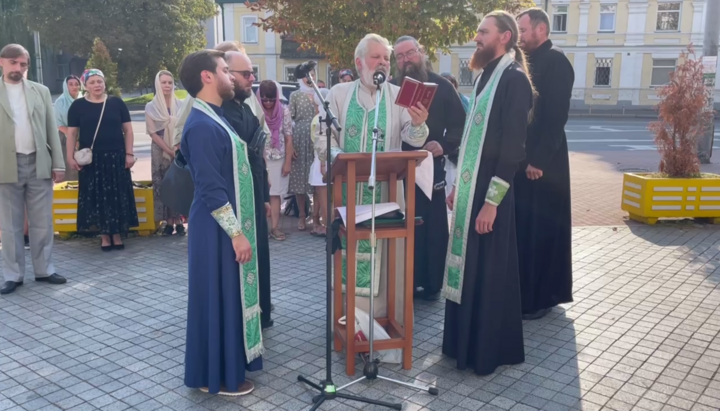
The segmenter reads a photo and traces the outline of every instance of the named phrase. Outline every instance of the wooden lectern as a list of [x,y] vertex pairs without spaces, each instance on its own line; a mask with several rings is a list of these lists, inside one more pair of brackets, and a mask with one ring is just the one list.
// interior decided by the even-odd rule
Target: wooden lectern
[[[390,339],[374,341],[374,351],[399,348],[403,350],[403,368],[408,370],[412,368],[414,243],[415,223],[415,173],[417,161],[427,159],[427,153],[419,151],[407,152],[377,152],[376,167],[376,182],[387,182],[389,194],[387,202],[398,202],[398,195],[405,195],[397,192],[397,182],[406,179],[405,214],[404,226],[394,227],[375,227],[377,240],[388,239],[387,317],[374,319],[388,332]],[[346,326],[338,323],[343,313],[342,270],[342,252],[337,252],[334,256],[334,349],[341,352],[343,344],[346,348],[346,371],[349,376],[355,374],[355,357],[357,353],[369,352],[369,343],[355,341],[355,294],[356,290],[355,253],[357,241],[370,239],[371,229],[367,227],[358,227],[355,222],[356,208],[356,190],[352,189],[358,183],[367,182],[370,175],[371,165],[371,153],[342,153],[337,156],[332,165],[332,177],[334,184],[334,207],[342,206],[342,184],[347,182],[347,225],[341,228],[340,235],[345,236],[347,247],[346,253],[347,263],[345,303],[346,311]],[[395,319],[396,261],[397,240],[405,239],[405,277],[404,320],[402,325]]]

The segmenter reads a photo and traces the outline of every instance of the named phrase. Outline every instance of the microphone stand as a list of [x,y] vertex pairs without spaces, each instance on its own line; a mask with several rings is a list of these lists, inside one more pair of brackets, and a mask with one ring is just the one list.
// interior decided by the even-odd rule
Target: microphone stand
[[[345,387],[337,388],[332,379],[332,330],[333,326],[332,311],[332,240],[331,236],[326,236],[326,359],[326,379],[317,385],[301,375],[297,376],[297,380],[321,392],[312,399],[314,405],[309,411],[315,411],[327,400],[345,399],[390,408],[397,410],[402,410],[402,404],[395,404],[338,392]],[[326,114],[325,118],[320,117],[320,121],[325,123],[327,136],[326,175],[327,198],[326,207],[326,226],[332,214],[332,201],[330,172],[331,168],[332,126],[340,133],[341,129],[337,120],[329,106],[329,102],[324,99],[312,77],[309,73],[307,76],[316,94],[323,103]],[[375,134],[377,130],[377,112],[376,115]],[[374,137],[373,152],[375,147],[376,137]],[[371,284],[371,299],[372,297],[372,282]],[[370,337],[372,342],[372,328]]]
[[[371,256],[370,260],[371,264],[369,306],[370,329],[369,332],[369,355],[368,360],[363,369],[363,377],[358,379],[338,388],[338,391],[343,390],[357,383],[366,379],[371,381],[376,379],[380,379],[410,388],[425,391],[432,395],[438,395],[439,391],[436,387],[426,386],[404,382],[379,375],[379,359],[374,359],[374,281],[376,270],[375,258],[377,245],[376,228],[376,196],[377,184],[376,177],[377,147],[380,131],[378,127],[378,120],[383,80],[375,80],[374,82],[377,88],[376,94],[375,115],[372,136],[371,170],[368,180],[368,187],[372,192],[370,245],[371,247]],[[405,313],[405,315],[412,315],[412,313]]]

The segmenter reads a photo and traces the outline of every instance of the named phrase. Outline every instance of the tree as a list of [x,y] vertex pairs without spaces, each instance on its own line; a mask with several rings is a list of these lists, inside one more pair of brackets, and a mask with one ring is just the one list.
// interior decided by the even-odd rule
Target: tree
[[118,71],[117,64],[113,62],[107,49],[103,42],[98,38],[96,38],[93,45],[91,56],[86,65],[86,69],[99,69],[105,76],[106,90],[107,95],[121,96],[121,90],[117,84],[117,79]]
[[259,0],[245,5],[256,11],[263,10],[273,12],[270,17],[261,19],[260,28],[282,34],[290,34],[305,48],[315,47],[317,51],[326,55],[334,67],[353,67],[354,50],[360,39],[370,32],[377,33],[393,41],[403,35],[410,35],[418,39],[425,47],[427,54],[434,59],[434,52],[439,49],[445,51],[454,44],[464,44],[473,38],[479,22],[477,15],[500,9],[516,12],[523,8],[535,6],[535,2],[528,0],[356,0],[314,0],[311,5],[305,0]]
[[670,82],[657,92],[662,101],[657,105],[659,120],[648,127],[655,133],[655,141],[661,156],[661,161],[659,167],[660,172],[674,178],[682,178],[697,177],[700,173],[699,161],[697,155],[697,138],[702,135],[708,122],[712,119],[713,111],[706,106],[711,91],[705,84],[703,72],[703,66],[700,60],[695,58],[694,48],[690,47],[679,56],[682,62],[670,76]]
[[24,0],[27,19],[31,29],[39,31],[45,43],[78,55],[87,55],[97,37],[102,38],[111,56],[118,64],[120,85],[125,89],[152,84],[157,71],[164,69],[176,72],[184,56],[206,46],[203,22],[216,15],[216,4],[211,0]]

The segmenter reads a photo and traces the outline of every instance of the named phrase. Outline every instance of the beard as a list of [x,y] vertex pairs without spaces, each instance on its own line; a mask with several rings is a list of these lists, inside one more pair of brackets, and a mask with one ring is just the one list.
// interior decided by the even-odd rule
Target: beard
[[224,101],[231,100],[235,97],[235,93],[232,85],[217,84],[217,91],[219,95]]
[[19,72],[11,72],[7,73],[7,78],[8,78],[12,81],[17,82],[21,81],[24,77],[23,73]]
[[474,70],[482,69],[495,58],[496,51],[496,47],[493,45],[487,45],[480,49],[476,49],[471,59],[470,64],[470,68]]
[[235,99],[243,101],[249,98],[252,94],[252,88],[244,88],[239,85],[240,84],[235,83],[234,86],[234,97]]
[[376,71],[380,70],[384,72],[387,78],[388,71],[388,67],[383,64],[378,64],[374,70],[368,69],[370,68],[363,67],[360,74],[360,78],[363,84],[367,86],[374,86],[373,76]]
[[536,49],[540,46],[540,41],[538,37],[533,33],[528,36],[529,38],[524,41],[521,45],[521,49],[526,53],[530,53]]
[[397,76],[399,83],[397,84],[402,84],[403,79],[406,77],[410,77],[416,80],[423,82],[427,82],[429,78],[428,70],[424,62],[420,62],[416,63],[412,62],[409,62],[404,65],[403,69],[399,70]]

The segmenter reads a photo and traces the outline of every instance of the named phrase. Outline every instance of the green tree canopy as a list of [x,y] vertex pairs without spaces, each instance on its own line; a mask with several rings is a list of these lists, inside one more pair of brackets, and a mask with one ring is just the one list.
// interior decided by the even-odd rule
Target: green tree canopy
[[117,64],[113,62],[107,49],[103,42],[98,37],[94,42],[91,56],[86,65],[86,69],[90,69],[92,68],[101,70],[105,76],[106,92],[108,95],[121,96],[121,91],[117,84],[117,79],[118,71]]
[[101,38],[107,47],[110,55],[118,64],[118,80],[121,86],[127,89],[151,84],[157,71],[164,69],[176,72],[184,56],[205,46],[205,33],[203,22],[214,16],[216,12],[215,3],[210,0],[23,0],[28,23],[32,29],[40,32],[44,43],[74,54],[88,56],[96,38]]
[[334,67],[352,67],[354,50],[360,39],[368,33],[377,33],[393,41],[403,35],[409,35],[418,39],[432,59],[436,50],[446,51],[454,44],[464,44],[475,36],[478,23],[477,15],[498,9],[516,12],[523,8],[535,6],[535,2],[527,0],[329,0],[259,0],[246,4],[253,9],[271,11],[272,15],[258,23],[262,28],[282,34],[290,34],[306,48],[314,47],[328,58]]

